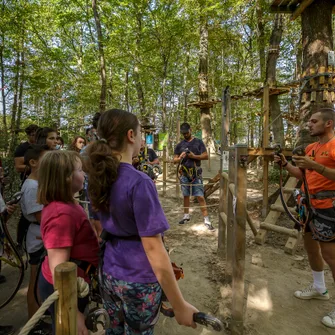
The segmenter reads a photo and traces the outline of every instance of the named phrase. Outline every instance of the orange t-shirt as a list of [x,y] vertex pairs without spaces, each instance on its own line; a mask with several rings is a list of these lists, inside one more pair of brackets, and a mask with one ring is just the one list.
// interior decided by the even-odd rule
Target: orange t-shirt
[[[306,155],[314,159],[318,163],[328,168],[335,169],[335,138],[324,144],[317,142],[311,144],[306,147]],[[306,169],[306,177],[309,189],[310,195],[315,194],[322,191],[330,190],[335,191],[335,181],[329,179],[320,174],[313,170]],[[311,203],[313,207],[322,209],[334,207],[332,203],[335,198],[323,199],[311,199]]]

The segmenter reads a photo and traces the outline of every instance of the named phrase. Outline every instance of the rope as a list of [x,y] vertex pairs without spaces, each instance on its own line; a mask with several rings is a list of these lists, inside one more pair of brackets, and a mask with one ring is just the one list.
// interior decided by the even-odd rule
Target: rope
[[[183,209],[198,208],[204,208],[213,207],[217,207],[220,205],[218,204],[215,204],[211,205],[198,206],[182,207],[178,207],[178,209]],[[175,206],[162,206],[163,209],[168,208],[176,208],[176,204]]]
[[[42,317],[46,311],[54,302],[58,300],[59,296],[59,294],[58,290],[56,290],[45,300],[38,310],[31,318],[22,329],[19,334],[20,335],[28,335],[29,333],[35,326]],[[78,297],[82,298],[88,295],[89,293],[89,287],[88,283],[86,283],[84,279],[78,276],[77,281],[77,285]]]

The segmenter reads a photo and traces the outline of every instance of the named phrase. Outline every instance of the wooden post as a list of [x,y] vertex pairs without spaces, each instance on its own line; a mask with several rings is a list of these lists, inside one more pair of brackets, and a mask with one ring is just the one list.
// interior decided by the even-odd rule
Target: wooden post
[[246,145],[235,145],[235,183],[236,205],[234,209],[234,228],[233,251],[233,268],[232,291],[233,292],[232,299],[232,323],[231,325],[232,335],[243,335],[244,331],[243,323],[244,317],[244,293],[245,289],[244,285],[245,265],[246,235],[246,202],[247,198],[246,194],[247,186],[247,162],[246,158],[248,153]]
[[[229,282],[232,277],[233,248],[234,228],[234,218],[235,214],[234,209],[234,205],[236,197],[232,192],[228,191],[227,204],[228,202],[227,221],[227,249],[226,253],[227,257],[226,264],[226,277]],[[228,185],[235,183],[235,159],[236,159],[235,155],[235,151],[234,147],[229,147],[229,162]]]
[[[263,148],[267,148],[269,145],[269,86],[264,86],[263,99]],[[268,178],[269,164],[269,160],[267,156],[263,156],[263,193],[262,212],[262,216],[265,218],[268,212]]]
[[[180,139],[180,119],[178,114],[177,120],[177,124],[176,141],[176,146],[179,143]],[[176,172],[176,187],[175,192],[176,198],[179,198],[179,192],[180,188],[179,181],[179,175],[177,170]]]
[[224,259],[226,258],[226,246],[227,226],[226,222],[222,218],[221,212],[227,216],[228,208],[228,191],[227,182],[222,176],[223,169],[225,156],[224,153],[228,149],[229,123],[229,115],[230,101],[229,88],[227,87],[222,93],[222,106],[221,129],[221,144],[220,151],[221,155],[220,166],[220,191],[219,214],[219,219],[218,242],[218,256]]
[[77,268],[76,264],[70,262],[66,262],[58,265],[55,269],[55,283],[54,287],[59,293],[59,298],[56,302],[56,316],[55,320],[56,330],[56,335],[77,335]]
[[166,188],[167,172],[167,149],[165,145],[163,148],[163,196],[167,195],[166,194]]
[[212,171],[211,170],[211,150],[212,149],[208,148],[208,172]]

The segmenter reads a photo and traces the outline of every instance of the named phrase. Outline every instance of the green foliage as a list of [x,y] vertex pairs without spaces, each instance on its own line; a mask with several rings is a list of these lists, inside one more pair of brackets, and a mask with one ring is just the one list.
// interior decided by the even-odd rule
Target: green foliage
[[[232,95],[259,87],[262,83],[259,59],[260,50],[267,48],[273,17],[265,0],[240,1],[198,0],[162,0],[158,1],[142,0],[97,0],[102,28],[107,75],[107,108],[115,107],[128,109],[140,116],[140,103],[138,95],[138,82],[142,85],[146,109],[144,116],[150,116],[160,130],[165,125],[171,135],[175,133],[177,114],[183,120],[185,95],[188,102],[198,100],[198,75],[199,25],[201,17],[206,17],[209,27],[209,82],[211,99],[219,99],[223,88],[229,85]],[[101,84],[99,71],[100,67],[96,28],[90,0],[20,0],[14,1],[2,0],[0,4],[0,46],[3,70],[0,74],[4,81],[6,114],[1,118],[0,127],[8,137],[0,140],[0,151],[8,151],[8,140],[18,141],[24,139],[22,129],[32,122],[42,126],[56,126],[68,142],[77,134],[84,134],[85,127],[89,127],[92,115],[99,110],[99,100]],[[235,104],[232,108],[232,132],[236,141],[245,141],[250,133],[250,126],[254,127],[255,144],[258,145],[262,135],[259,129],[261,107],[259,101],[250,99]],[[299,25],[295,22],[287,24],[281,49],[278,73],[281,82],[292,79],[300,34]],[[15,82],[16,78],[23,86],[22,114],[17,138],[13,136],[14,124],[17,114],[13,117]],[[221,119],[221,104],[212,110],[213,127],[216,139],[220,139]],[[200,128],[199,109],[189,109],[188,118],[194,129]],[[166,101],[166,119],[162,118],[163,101]],[[260,38],[260,21],[264,28],[264,39]],[[17,64],[18,58],[22,63]]]

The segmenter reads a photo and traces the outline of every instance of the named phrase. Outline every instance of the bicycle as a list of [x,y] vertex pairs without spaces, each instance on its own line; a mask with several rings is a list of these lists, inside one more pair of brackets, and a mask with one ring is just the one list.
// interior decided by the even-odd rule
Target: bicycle
[[[12,238],[8,229],[7,225],[8,217],[8,213],[6,209],[5,211],[0,214],[0,264],[4,263],[15,269],[19,270],[17,282],[13,290],[14,291],[10,291],[9,295],[4,302],[0,303],[0,310],[4,307],[13,299],[20,288],[24,278],[25,265],[22,257],[20,253],[16,248],[16,244]],[[20,201],[22,193],[18,191],[6,205],[11,205],[16,204]],[[0,268],[1,271],[1,265]],[[4,292],[4,290],[1,291]]]

